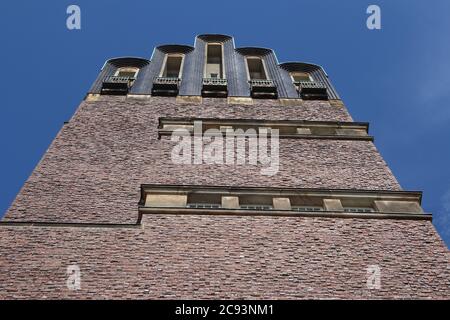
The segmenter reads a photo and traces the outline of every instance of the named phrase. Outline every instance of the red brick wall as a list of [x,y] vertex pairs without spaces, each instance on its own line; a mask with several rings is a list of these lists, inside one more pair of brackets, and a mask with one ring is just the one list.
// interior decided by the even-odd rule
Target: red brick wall
[[202,105],[187,105],[176,103],[174,98],[153,98],[143,101],[118,97],[102,97],[102,101],[82,103],[76,114],[62,130],[20,193],[6,216],[7,220],[82,222],[135,222],[137,218],[137,203],[139,199],[139,186],[143,183],[226,185],[353,189],[399,190],[400,186],[371,142],[363,141],[280,139],[280,172],[272,177],[261,175],[260,167],[248,166],[243,167],[196,165],[173,165],[170,160],[170,154],[174,143],[167,139],[157,140],[158,118],[163,116],[180,117],[203,117],[263,119],[297,119],[343,121],[353,121],[344,107],[331,106],[327,101],[305,101],[302,106],[280,106],[278,101],[260,100],[254,105],[232,106],[226,104],[226,99],[205,99]]
[[[450,298],[449,253],[429,221],[284,217],[203,216],[197,215],[157,215],[143,216],[143,225],[130,228],[124,226],[97,228],[80,225],[76,227],[0,225],[0,298],[327,298]],[[134,223],[138,216],[137,206],[140,183],[189,184],[392,190],[402,189],[370,141],[349,141],[286,139],[280,140],[280,172],[272,177],[261,175],[258,167],[242,167],[195,165],[177,166],[172,164],[169,157],[173,143],[166,139],[157,140],[158,118],[163,116],[268,119],[292,119],[353,121],[344,107],[331,106],[328,102],[309,102],[293,107],[280,106],[277,101],[261,101],[251,106],[230,106],[222,99],[205,99],[202,105],[187,105],[176,103],[174,98],[127,99],[120,97],[102,97],[101,101],[83,102],[69,124],[65,125],[21,191],[4,219],[10,221]],[[81,267],[81,291],[71,291],[66,288],[66,267],[75,263]],[[370,264],[381,267],[381,289],[367,289],[367,268]]]
[[[177,215],[143,215],[144,228],[135,229],[120,228],[46,227],[22,227],[0,226],[0,294],[1,298],[263,298],[450,298],[450,255],[429,221],[408,221],[361,219],[337,219],[294,217],[256,217]],[[78,264],[81,270],[81,291],[71,291],[66,288],[66,267],[71,264]],[[381,289],[367,289],[367,269],[368,265],[378,265],[381,270]]]

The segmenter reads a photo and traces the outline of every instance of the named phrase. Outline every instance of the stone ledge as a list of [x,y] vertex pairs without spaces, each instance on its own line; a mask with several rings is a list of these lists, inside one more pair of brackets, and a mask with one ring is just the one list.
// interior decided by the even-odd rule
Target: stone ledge
[[228,97],[227,99],[227,103],[231,105],[253,105],[253,98],[249,97]]
[[200,96],[178,96],[176,97],[176,101],[177,103],[188,104],[193,103],[197,104],[201,104],[202,102],[202,97]]
[[342,100],[334,99],[330,100],[328,100],[331,106],[340,107],[345,107],[345,105]]
[[205,209],[183,208],[176,207],[172,208],[165,207],[159,208],[140,207],[139,212],[140,216],[146,215],[157,214],[186,215],[213,215],[236,216],[258,216],[265,217],[269,216],[292,217],[313,217],[336,218],[381,219],[408,220],[425,220],[432,221],[432,214],[426,213],[419,214],[391,212],[375,213],[352,213],[333,211],[307,212],[297,212],[285,210],[270,210],[265,211],[253,210],[231,209]]
[[101,95],[99,94],[89,93],[89,95],[88,93],[84,99],[86,101],[98,101]]
[[127,97],[127,100],[148,100],[152,98],[152,96],[147,94],[129,94],[125,97]]
[[138,222],[134,224],[130,224],[124,223],[125,224],[103,223],[90,223],[68,222],[65,223],[61,222],[49,222],[27,221],[0,221],[0,227],[50,227],[73,228],[141,228],[141,226],[138,219]]
[[[319,215],[325,212],[342,212],[345,216],[352,214],[375,217],[387,214],[409,214],[413,216],[417,214],[423,214],[423,210],[420,205],[421,199],[421,192],[393,191],[338,190],[330,189],[269,188],[259,187],[235,187],[168,185],[141,185],[141,198],[139,202],[139,209],[145,209],[156,206],[159,210],[164,207],[174,210],[175,207],[181,210],[185,210],[189,203],[199,202],[218,206],[222,205],[222,208],[216,208],[211,212],[216,212],[221,209],[233,209],[243,212],[239,207],[239,203],[249,203],[256,205],[274,204],[282,198],[284,202],[283,209],[291,206],[310,207],[321,207],[320,211],[314,212]],[[277,204],[273,210],[264,210],[258,211],[264,214],[272,213],[281,208]],[[370,210],[370,212],[348,212],[352,208],[360,208]],[[162,199],[162,201],[149,201],[149,199]]]
[[403,213],[388,213],[378,214],[374,213],[368,214],[348,213],[328,211],[314,212],[296,212],[280,210],[264,211],[232,209],[200,209],[178,208],[156,208],[140,207],[138,221],[134,224],[83,223],[35,222],[0,221],[0,228],[22,228],[26,227],[41,228],[69,228],[92,229],[145,229],[145,223],[142,222],[143,216],[148,216],[161,214],[174,215],[190,215],[194,216],[201,215],[224,216],[244,216],[267,217],[273,217],[275,216],[293,218],[320,218],[318,217],[327,218],[360,219],[380,219],[403,220],[417,220],[432,221],[432,215],[428,213],[419,214]]
[[280,105],[283,106],[302,106],[303,104],[303,100],[301,99],[279,99]]
[[[197,118],[179,117],[180,118],[159,117],[158,134],[159,137],[168,135],[172,135],[173,131],[178,128],[183,129],[188,129],[191,134],[195,131],[200,132],[204,132],[208,129],[217,129],[226,135],[227,131],[222,129],[226,127],[232,130],[241,129],[245,131],[249,129],[259,130],[262,128],[269,128],[278,130],[280,138],[328,139],[351,140],[365,140],[374,141],[373,136],[368,136],[368,123],[360,122],[313,121],[301,120],[266,120],[244,119]],[[198,126],[194,126],[197,122]]]

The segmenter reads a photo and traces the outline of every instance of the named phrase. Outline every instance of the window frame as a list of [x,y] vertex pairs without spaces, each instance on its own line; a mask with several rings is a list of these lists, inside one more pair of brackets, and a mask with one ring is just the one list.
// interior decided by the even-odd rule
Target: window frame
[[[273,80],[269,77],[269,73],[268,75],[266,64],[262,56],[245,56],[246,69],[247,75],[247,79],[248,81],[253,80]],[[250,74],[249,66],[248,61],[250,59],[258,59],[261,61],[263,69],[266,79],[251,79]]]
[[[185,54],[179,53],[166,53],[163,61],[162,66],[159,73],[159,77],[164,77],[164,72],[166,68],[169,57],[181,57],[181,62],[179,71],[177,79],[182,79],[183,71],[184,64]],[[169,78],[176,78],[174,77],[166,77]]]
[[207,77],[206,70],[207,72],[208,50],[208,46],[211,45],[217,45],[221,46],[221,53],[222,71],[223,75],[221,75],[221,77],[216,78],[219,79],[227,79],[225,70],[226,70],[225,66],[224,46],[222,42],[207,42],[205,46],[204,57],[204,63],[203,74],[203,78],[209,78],[211,77]]
[[136,79],[138,74],[139,74],[140,70],[140,68],[136,67],[120,67],[115,71],[114,76],[115,76],[119,77],[119,73],[123,71],[128,69],[129,70],[134,70],[134,76],[130,78],[132,78]]
[[307,72],[297,71],[293,71],[289,73],[293,83],[296,84],[298,81],[295,80],[294,75],[295,73],[299,73],[306,74],[308,77],[310,82],[314,82],[314,80],[311,75]]

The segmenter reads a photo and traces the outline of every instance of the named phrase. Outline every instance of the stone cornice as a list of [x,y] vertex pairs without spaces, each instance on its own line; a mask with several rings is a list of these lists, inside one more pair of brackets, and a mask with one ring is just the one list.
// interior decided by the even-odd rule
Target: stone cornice
[[[190,185],[165,185],[143,184],[141,188],[141,198],[139,202],[139,213],[197,214],[234,215],[256,215],[326,217],[343,218],[354,218],[431,219],[431,215],[424,213],[420,205],[422,193],[413,191],[371,190],[324,189],[278,188],[256,187],[200,186]],[[196,203],[207,204],[208,207],[195,205]],[[269,209],[262,209],[265,205]]]
[[245,130],[265,128],[278,129],[280,138],[322,139],[347,140],[361,140],[374,141],[373,137],[368,135],[369,123],[363,122],[316,121],[296,120],[266,120],[244,119],[197,118],[187,117],[173,118],[164,117],[159,118],[158,137],[171,135],[175,129],[179,128],[188,130],[192,135],[194,123],[201,121],[202,127],[202,133],[208,129],[217,129],[222,131],[225,136],[227,127],[234,130],[239,129]]

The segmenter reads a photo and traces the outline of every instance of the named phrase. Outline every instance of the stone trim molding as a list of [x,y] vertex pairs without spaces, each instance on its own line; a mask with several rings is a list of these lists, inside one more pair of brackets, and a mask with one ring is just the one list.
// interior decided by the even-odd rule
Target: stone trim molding
[[193,103],[197,104],[201,104],[203,99],[202,100],[202,96],[182,96],[178,95],[176,98],[176,102],[182,104],[189,104]]
[[303,102],[303,99],[299,98],[280,98],[279,101],[281,106],[302,106]]
[[[431,215],[424,213],[421,204],[422,193],[413,191],[365,190],[278,188],[250,187],[243,188],[239,187],[179,185],[164,185],[142,184],[141,189],[141,198],[139,202],[139,213],[204,214],[261,215],[287,215],[349,217],[411,219],[431,219]],[[203,209],[186,207],[190,203],[205,203],[219,205],[219,208],[207,208]],[[346,207],[362,207],[374,209],[371,213],[345,212]],[[271,210],[253,210],[242,209],[239,205],[266,206],[272,206]],[[307,212],[298,212],[292,208],[299,207],[320,207],[321,211]]]
[[227,99],[227,103],[230,105],[253,105],[253,98],[249,97],[228,97]]
[[[102,95],[98,93],[88,93],[83,100],[91,102],[94,101],[99,101],[113,97],[115,98],[119,97],[123,100],[148,100],[155,96],[153,96],[151,94],[133,93],[128,93],[127,95],[121,96]],[[231,106],[236,105],[254,105],[259,99],[255,99],[251,97],[229,96],[225,99],[227,100],[227,104]],[[179,95],[175,97],[174,96],[176,103],[182,104],[193,104],[191,103],[199,104],[203,104],[203,98],[201,95],[197,96],[183,96]],[[278,101],[280,106],[296,106],[300,107],[304,104],[304,100],[300,98],[281,98],[279,99],[272,99]],[[336,99],[332,100],[327,100],[332,107],[343,107],[345,106],[342,100]],[[210,97],[208,98],[214,99],[214,97]],[[217,99],[223,99],[222,97]]]
[[328,100],[331,106],[336,107],[345,107],[345,105],[342,100],[338,99],[332,99]]
[[70,222],[50,222],[28,221],[0,221],[0,227],[50,227],[73,228],[108,228],[106,229],[113,228],[140,228],[140,222],[139,224],[140,219],[138,219],[138,222],[133,224],[128,224],[122,223],[124,224],[106,223],[92,223]]
[[323,121],[287,120],[273,120],[235,119],[203,118],[187,118],[181,117],[179,118],[159,117],[158,134],[158,139],[162,136],[170,136],[175,129],[185,129],[189,131],[193,134],[194,130],[194,121],[202,121],[202,133],[209,129],[215,129],[219,130],[225,135],[228,129],[234,130],[241,129],[245,131],[249,129],[267,128],[278,129],[280,138],[324,139],[343,140],[360,140],[373,141],[374,137],[368,135],[369,124],[364,122],[345,122]]
[[405,220],[423,220],[432,221],[432,215],[428,213],[417,214],[409,213],[392,213],[388,212],[378,213],[353,213],[328,211],[312,212],[298,212],[277,210],[263,211],[254,210],[224,209],[203,209],[181,208],[163,208],[141,207],[139,209],[140,220],[143,214],[160,214],[183,215],[212,215],[235,216],[269,216],[292,217],[310,217],[333,218],[371,219],[382,219]]
[[[63,222],[17,221],[0,221],[0,227],[50,227],[73,228],[142,228],[142,215],[147,214],[200,215],[260,216],[307,217],[342,218],[383,219],[432,220],[432,215],[424,212],[420,206],[422,196],[421,192],[411,191],[367,190],[283,188],[245,187],[245,188],[221,186],[165,185],[143,184],[141,188],[141,196],[138,209],[138,218],[135,224]],[[217,209],[209,209],[187,208],[190,199],[196,202],[214,201],[219,203],[221,207]],[[368,213],[343,212],[344,206],[366,206],[371,205],[375,211]],[[301,212],[293,211],[292,207],[299,205],[299,201],[304,205],[322,206],[323,210],[311,212]],[[255,210],[241,209],[239,204],[250,204],[257,205],[273,205],[273,210]]]

